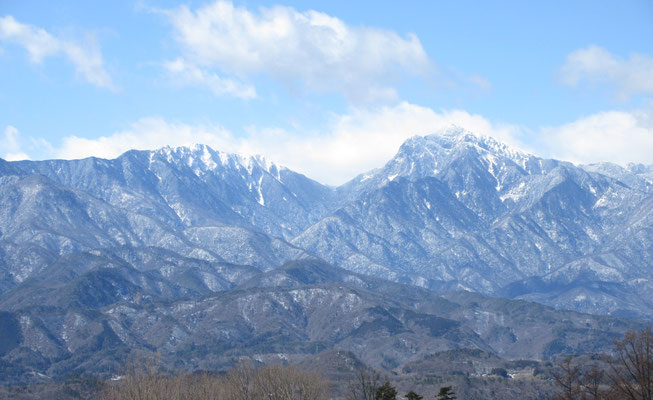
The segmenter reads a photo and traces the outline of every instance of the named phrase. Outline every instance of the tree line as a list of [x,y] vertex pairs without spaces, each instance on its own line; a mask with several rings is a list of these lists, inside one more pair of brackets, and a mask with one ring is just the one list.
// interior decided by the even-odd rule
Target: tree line
[[[240,364],[224,374],[197,373],[172,376],[161,374],[155,366],[130,367],[121,379],[106,385],[100,396],[102,400],[313,400],[325,400],[333,397],[334,392],[343,400],[423,400],[424,396],[411,390],[403,395],[374,369],[368,368],[359,369],[346,383],[331,383],[320,375],[299,369],[294,366],[272,365],[256,367],[250,364]],[[628,331],[621,340],[615,341],[613,355],[577,356],[568,356],[550,371],[550,378],[556,383],[557,391],[549,396],[549,400],[653,400],[653,334],[650,328],[640,331]],[[435,397],[428,400],[453,400],[457,398],[452,386],[443,386]]]
[[160,373],[155,365],[131,366],[122,378],[106,386],[100,398],[104,400],[296,400],[326,400],[327,384],[319,375],[299,370],[295,367],[276,365],[255,368],[248,364],[239,364],[224,375],[220,375],[204,373],[169,376]]
[[[272,365],[256,368],[249,364],[239,364],[224,375],[202,373],[171,376],[162,375],[154,363],[129,367],[123,377],[107,385],[100,396],[101,400],[325,400],[331,397],[331,384],[318,374],[300,370],[294,366]],[[345,400],[421,400],[425,398],[411,390],[400,398],[396,389],[387,381],[381,385],[381,376],[377,371],[367,368],[359,370],[354,378],[348,381],[344,395]],[[451,386],[441,388],[435,400],[453,400],[457,398]]]

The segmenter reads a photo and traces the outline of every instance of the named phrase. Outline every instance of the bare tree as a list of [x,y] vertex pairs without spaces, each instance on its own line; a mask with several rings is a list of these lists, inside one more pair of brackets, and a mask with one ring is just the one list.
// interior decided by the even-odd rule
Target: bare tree
[[229,371],[223,381],[223,389],[225,393],[224,397],[230,400],[256,400],[257,396],[255,384],[255,380],[256,370],[250,363],[239,363]]
[[354,379],[349,381],[347,391],[345,395],[345,400],[375,400],[376,392],[379,386],[380,377],[379,373],[372,369],[362,369],[358,370]]
[[610,367],[607,373],[595,366],[589,370],[589,366],[582,368],[574,363],[571,357],[566,358],[552,374],[558,387],[562,390],[554,399],[565,400],[597,400],[602,399],[653,400],[653,335],[650,328],[642,331],[628,331],[622,340],[615,342],[615,355],[609,362]]
[[259,370],[256,376],[256,386],[260,391],[262,399],[269,400],[293,400],[294,386],[291,380],[286,374],[282,366],[270,366]]
[[580,379],[580,367],[573,365],[573,357],[570,356],[565,358],[563,362],[558,365],[557,369],[550,371],[556,384],[562,392],[553,398],[555,400],[577,400],[582,399],[582,389]]
[[558,366],[557,370],[550,371],[554,379],[561,392],[553,397],[554,400],[601,400],[612,399],[611,393],[610,389],[606,383],[604,371],[596,366],[582,368],[578,365],[573,365],[573,357],[568,357]]
[[328,385],[320,376],[306,372],[300,371],[293,367],[271,366],[256,369],[247,364],[239,364],[224,377],[208,374],[186,374],[175,376],[163,376],[153,364],[142,367],[130,367],[124,378],[113,384],[108,385],[101,398],[105,400],[325,400]]
[[320,375],[312,373],[304,372],[294,369],[295,373],[296,393],[295,399],[300,400],[323,400],[327,398],[327,394],[330,387],[329,383],[323,379]]
[[221,400],[227,397],[223,380],[218,376],[206,373],[201,374],[185,375],[176,378],[178,388],[175,392],[180,393],[179,400]]
[[164,397],[167,391],[165,387],[167,383],[165,379],[160,373],[156,360],[147,360],[139,362],[132,362],[127,366],[123,377],[115,384],[107,386],[101,396],[106,400],[156,400],[170,397]]
[[584,398],[590,400],[600,400],[608,398],[610,392],[605,387],[605,374],[603,370],[593,366],[587,373],[584,373],[581,382]]
[[653,400],[653,335],[650,328],[644,330],[637,332],[631,331],[627,332],[623,340],[615,342],[616,353],[616,359],[611,364],[610,372],[608,375],[612,382],[612,386],[615,392],[619,394],[620,398],[634,400]]
[[297,370],[295,367],[273,366],[268,366],[259,370],[256,375],[256,385],[261,398],[267,400],[322,400],[326,398],[326,383],[317,375]]

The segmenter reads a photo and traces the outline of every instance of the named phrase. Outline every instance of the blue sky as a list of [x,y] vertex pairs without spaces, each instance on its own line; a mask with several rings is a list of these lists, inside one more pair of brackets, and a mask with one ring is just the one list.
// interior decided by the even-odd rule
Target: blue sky
[[80,158],[88,156],[113,157],[130,148],[150,149],[201,142],[227,152],[258,153],[325,183],[338,184],[389,159],[405,139],[416,134],[428,134],[455,125],[499,139],[536,154],[583,163],[602,161],[653,163],[653,1],[572,1],[535,2],[513,1],[344,2],[172,1],[4,1],[0,2],[0,157],[8,159]]

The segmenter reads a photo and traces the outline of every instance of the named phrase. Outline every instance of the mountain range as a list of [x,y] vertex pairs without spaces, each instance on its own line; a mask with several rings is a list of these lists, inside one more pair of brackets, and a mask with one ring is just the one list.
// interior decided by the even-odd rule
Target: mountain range
[[653,316],[653,166],[601,164],[581,165],[534,156],[488,138],[455,128],[432,135],[408,139],[385,166],[361,175],[338,187],[329,187],[258,156],[248,157],[224,153],[202,145],[146,151],[130,151],[113,160],[97,159],[0,162],[0,339],[0,367],[10,383],[25,375],[54,377],[81,370],[111,372],[132,350],[162,351],[170,366],[218,370],[244,355],[259,357],[306,355],[330,349],[349,350],[367,364],[391,370],[436,352],[459,348],[475,348],[509,359],[526,358],[543,359],[569,351],[603,351],[626,330]]

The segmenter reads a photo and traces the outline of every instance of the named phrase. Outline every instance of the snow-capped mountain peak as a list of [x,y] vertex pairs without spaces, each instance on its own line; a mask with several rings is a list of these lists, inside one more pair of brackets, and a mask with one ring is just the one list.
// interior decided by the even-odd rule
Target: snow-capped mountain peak
[[527,161],[537,157],[497,140],[492,137],[477,134],[461,128],[454,127],[425,136],[416,136],[406,141],[400,149],[398,155],[412,153],[414,158],[424,158],[426,153],[433,155],[442,162],[452,161],[451,159],[463,156],[470,151],[474,151],[479,155],[493,161],[498,158],[511,161],[525,169]]
[[279,180],[281,179],[280,172],[288,169],[267,159],[261,155],[246,155],[235,153],[229,153],[213,149],[207,145],[203,144],[193,144],[189,146],[172,147],[167,146],[151,152],[150,158],[151,162],[156,156],[161,157],[169,163],[176,164],[183,164],[190,168],[199,176],[220,168],[247,171],[248,175],[258,175],[264,171]]
[[[559,163],[544,160],[487,136],[479,135],[457,127],[454,127],[425,136],[415,136],[408,139],[402,144],[396,155],[381,168],[359,176],[346,185],[350,187],[362,186],[366,188],[382,186],[401,177],[406,178],[412,181],[428,177],[445,177],[449,171],[458,171],[455,175],[462,176],[462,169],[474,169],[476,174],[486,175],[497,192],[512,184],[525,175],[552,170]],[[355,192],[363,189],[359,187]]]
[[[0,232],[6,236],[5,248],[0,248],[0,264],[20,271],[28,258],[56,257],[62,252],[119,245],[156,247],[188,257],[235,262],[266,268],[282,254],[310,254],[347,269],[436,288],[446,284],[496,294],[512,283],[531,278],[576,280],[598,273],[600,264],[619,271],[623,279],[652,279],[646,267],[653,258],[651,239],[653,193],[641,182],[650,169],[644,166],[579,167],[569,163],[539,158],[492,139],[456,128],[427,136],[410,138],[384,166],[334,190],[257,156],[246,156],[218,151],[204,145],[168,147],[153,151],[130,151],[113,160],[95,159],[0,163],[4,175],[0,181]],[[38,197],[23,194],[32,187],[25,176],[44,175],[53,189]],[[634,301],[622,307],[653,314],[653,309]],[[526,289],[507,287],[508,293],[530,293]],[[19,229],[11,228],[19,216],[26,221]],[[617,277],[601,272],[596,279]]]

